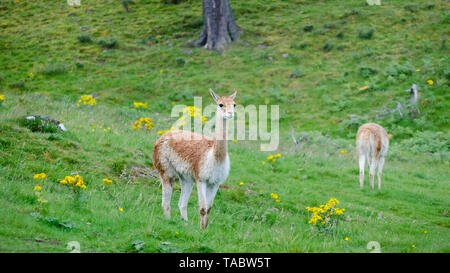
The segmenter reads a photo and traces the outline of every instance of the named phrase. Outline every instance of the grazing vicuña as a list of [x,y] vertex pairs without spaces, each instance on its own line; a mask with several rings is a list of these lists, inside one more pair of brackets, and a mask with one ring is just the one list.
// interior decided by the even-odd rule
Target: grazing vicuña
[[358,130],[356,138],[356,146],[359,157],[360,179],[360,187],[363,188],[364,184],[364,176],[365,160],[367,160],[369,167],[369,172],[371,189],[374,190],[374,177],[376,168],[378,165],[378,189],[381,189],[381,179],[382,171],[389,145],[389,138],[384,128],[377,124],[373,123],[365,123]]

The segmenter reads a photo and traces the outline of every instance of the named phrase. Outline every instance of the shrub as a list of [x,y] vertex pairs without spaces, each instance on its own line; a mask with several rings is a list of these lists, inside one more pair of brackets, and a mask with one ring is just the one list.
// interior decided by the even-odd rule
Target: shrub
[[410,12],[415,13],[419,10],[418,9],[417,5],[408,5],[404,6],[404,8],[405,10]]
[[369,27],[365,27],[358,30],[358,37],[362,39],[372,39],[373,36],[375,31],[373,28]]
[[369,78],[369,77],[378,73],[378,70],[375,69],[370,67],[360,67],[360,75],[364,78]]
[[58,127],[53,123],[49,121],[43,119],[39,117],[36,117],[32,119],[25,119],[21,120],[22,125],[26,127],[32,131],[33,132],[53,133],[57,133],[58,131]]
[[118,42],[116,38],[108,38],[104,39],[100,39],[98,42],[98,43],[101,47],[109,49],[116,48],[118,46]]
[[50,64],[43,68],[40,72],[46,75],[54,75],[63,74],[67,72],[69,66],[65,64],[59,63],[52,63],[54,64]]
[[314,26],[312,25],[308,25],[304,27],[303,30],[305,32],[312,32],[314,28]]
[[346,18],[346,17],[359,15],[362,13],[357,9],[352,9],[351,11],[344,13],[344,16],[343,14],[342,18]]
[[290,78],[299,78],[305,75],[305,72],[299,68],[297,68],[290,74]]
[[409,62],[405,62],[407,63],[401,65],[395,62],[392,62],[387,66],[385,74],[389,77],[389,76],[394,77],[402,76],[403,77],[402,75],[407,75],[407,76],[411,75],[414,69],[414,68]]
[[24,80],[20,79],[22,80],[19,80],[10,84],[9,87],[14,88],[21,89],[25,89],[25,84]]
[[325,52],[329,52],[330,51],[334,48],[334,44],[332,42],[326,41],[323,47],[323,49]]
[[82,35],[77,36],[77,39],[82,43],[91,43],[92,41],[91,37],[89,35],[85,34],[80,34]]

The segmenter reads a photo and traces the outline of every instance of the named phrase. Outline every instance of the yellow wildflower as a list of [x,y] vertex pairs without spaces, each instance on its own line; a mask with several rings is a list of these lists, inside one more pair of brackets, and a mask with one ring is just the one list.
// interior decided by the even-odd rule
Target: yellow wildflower
[[434,83],[434,81],[430,79],[431,80],[429,80],[426,82],[430,85],[433,85]]
[[262,162],[263,167],[266,163],[265,161],[262,161]]
[[102,180],[102,185],[105,184],[112,184],[112,180],[105,178]]
[[80,99],[77,102],[77,107],[80,107],[81,102],[84,105],[91,105],[91,106],[96,104],[96,99],[91,95],[82,95]]
[[350,240],[349,237],[346,237],[345,240],[348,241]]
[[143,108],[147,108],[148,103],[136,102],[134,102],[134,107],[137,108],[141,107]]
[[34,191],[39,191],[43,188],[41,186],[37,185],[34,187]]
[[244,182],[241,182],[238,184],[243,185],[244,185]]
[[419,72],[420,72],[420,68],[417,68],[416,71]]
[[5,99],[5,95],[1,94],[0,95],[0,101],[4,101]]
[[119,210],[121,212],[123,212],[123,208],[120,207]]
[[269,161],[273,159],[274,157],[275,156],[271,155],[267,157],[268,162]]
[[28,74],[30,78],[34,78],[34,74],[35,73],[31,72]]
[[38,173],[40,174],[36,174],[32,177],[37,180],[41,180],[45,178],[46,178],[47,175],[44,173]]

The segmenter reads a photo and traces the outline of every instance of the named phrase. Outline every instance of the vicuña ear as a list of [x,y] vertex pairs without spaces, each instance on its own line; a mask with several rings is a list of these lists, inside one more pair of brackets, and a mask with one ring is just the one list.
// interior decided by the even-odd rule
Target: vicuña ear
[[219,97],[210,87],[210,93],[213,98],[217,104],[218,102]]
[[235,90],[235,91],[230,97],[234,100],[236,96],[237,92],[237,90]]

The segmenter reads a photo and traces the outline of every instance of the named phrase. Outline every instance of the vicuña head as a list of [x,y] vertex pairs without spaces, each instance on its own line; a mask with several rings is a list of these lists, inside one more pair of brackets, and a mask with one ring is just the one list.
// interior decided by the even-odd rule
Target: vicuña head
[[201,217],[201,229],[207,228],[211,208],[217,191],[220,185],[225,181],[228,176],[230,168],[230,163],[227,151],[227,120],[232,119],[234,115],[236,91],[230,96],[220,97],[210,89],[211,95],[217,104],[215,135],[214,139],[188,131],[180,130],[172,130],[162,135],[155,143],[153,153],[153,162],[160,175],[162,184],[162,206],[166,217],[170,218],[170,202],[174,180],[178,177],[181,184],[181,192],[178,204],[182,218],[187,221],[187,205],[194,183],[196,183]]
[[213,98],[217,104],[217,109],[216,113],[217,117],[221,117],[225,119],[232,119],[234,116],[234,109],[236,105],[234,101],[237,91],[236,91],[230,96],[226,96],[220,97],[211,89],[210,88],[210,93]]

